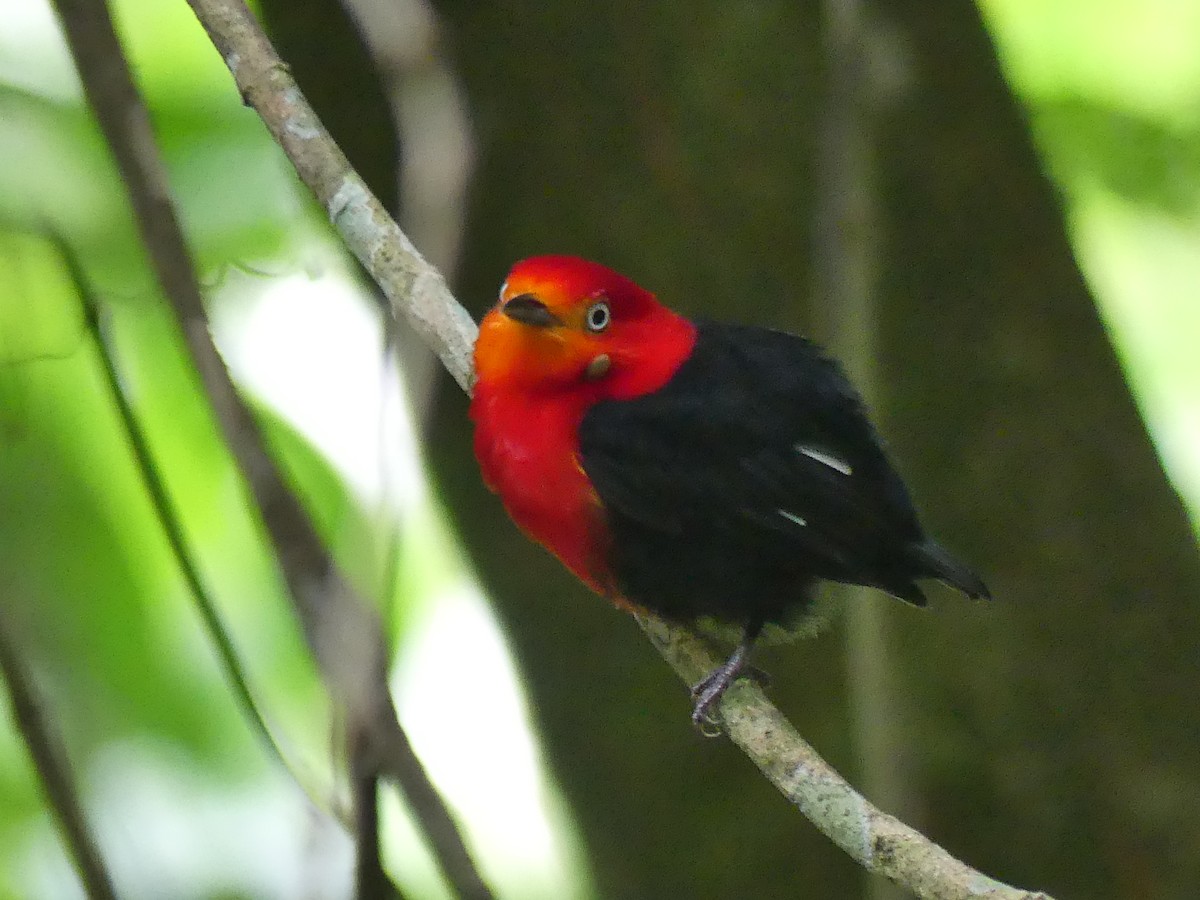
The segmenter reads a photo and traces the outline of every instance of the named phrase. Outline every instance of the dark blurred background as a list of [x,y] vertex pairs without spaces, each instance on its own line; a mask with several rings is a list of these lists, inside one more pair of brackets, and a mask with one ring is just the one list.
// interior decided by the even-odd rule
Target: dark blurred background
[[[257,8],[296,78],[350,158],[478,318],[514,260],[546,251],[588,255],[622,270],[683,311],[798,330],[831,345],[859,378],[929,529],[984,573],[997,602],[971,606],[939,588],[924,613],[868,593],[824,636],[763,654],[773,698],[817,748],[872,799],[989,875],[1066,898],[1192,898],[1200,878],[1200,558],[1188,509],[1200,501],[1200,3],[1142,2],[705,2],[693,4],[261,0]],[[114,6],[172,171],[173,185],[211,296],[218,340],[340,560],[386,613],[402,718],[502,896],[515,898],[890,897],[780,798],[736,749],[691,730],[686,692],[627,617],[598,602],[514,528],[477,477],[463,395],[381,306],[337,245],[182,4],[126,0]],[[347,836],[262,750],[233,702],[147,502],[60,259],[37,229],[50,221],[76,249],[104,306],[123,370],[194,548],[296,777],[319,797],[335,791],[327,708],[252,516],[148,275],[113,167],[83,106],[49,9],[28,0],[0,0],[0,452],[0,604],[61,728],[124,896],[346,897],[350,860]],[[17,735],[0,732],[0,897],[79,895]],[[412,897],[447,897],[403,808],[387,807],[387,865]]]

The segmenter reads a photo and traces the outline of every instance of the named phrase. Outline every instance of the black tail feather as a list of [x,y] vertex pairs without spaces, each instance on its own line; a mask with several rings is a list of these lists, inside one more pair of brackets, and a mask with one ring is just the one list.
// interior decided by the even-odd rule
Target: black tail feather
[[972,599],[991,600],[991,593],[978,574],[955,558],[933,539],[926,539],[923,543],[911,545],[908,550],[910,560],[917,568],[920,574],[939,579],[962,592]]

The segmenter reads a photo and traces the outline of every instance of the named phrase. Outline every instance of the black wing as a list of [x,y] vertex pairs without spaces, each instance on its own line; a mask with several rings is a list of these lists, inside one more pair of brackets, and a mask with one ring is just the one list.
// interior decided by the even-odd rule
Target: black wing
[[[802,602],[805,587],[815,578],[873,585],[916,603],[923,599],[912,578],[939,572],[920,571],[911,549],[927,544],[904,485],[890,465],[860,399],[838,365],[801,337],[752,327],[701,323],[694,352],[663,389],[633,400],[601,402],[585,416],[580,429],[581,462],[606,509],[613,537],[611,563],[620,586],[633,600],[672,616],[709,615],[745,620],[746,604],[761,606],[765,618],[778,619],[786,607]],[[771,598],[727,597],[752,591],[774,594]]]

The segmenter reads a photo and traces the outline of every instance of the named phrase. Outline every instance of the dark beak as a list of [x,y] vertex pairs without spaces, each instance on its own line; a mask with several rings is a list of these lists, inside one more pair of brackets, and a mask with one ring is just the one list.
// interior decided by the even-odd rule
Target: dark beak
[[531,294],[522,294],[511,299],[504,304],[502,311],[505,315],[514,320],[530,326],[545,328],[561,324],[561,320],[556,317],[544,304]]

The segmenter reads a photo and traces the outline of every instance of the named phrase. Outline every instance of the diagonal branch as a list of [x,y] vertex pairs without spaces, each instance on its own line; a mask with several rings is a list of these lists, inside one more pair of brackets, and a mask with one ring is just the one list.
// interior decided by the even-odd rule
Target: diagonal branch
[[[299,175],[325,207],[348,246],[386,292],[397,315],[406,317],[429,342],[460,385],[469,390],[471,349],[476,331],[470,319],[449,293],[440,275],[428,266],[367,190],[318,120],[241,0],[188,0],[229,67],[246,102],[254,107],[293,163]],[[916,831],[874,807],[833,770],[798,734],[756,687],[740,683],[731,690],[722,708],[726,731],[783,794],[861,865],[908,888],[920,897],[941,900],[988,898],[995,900],[1050,900],[1047,895],[1006,886],[972,869]],[[649,616],[639,620],[658,650],[688,684],[710,671],[716,663],[694,632]]]
[[451,815],[423,769],[397,719],[387,684],[387,654],[376,612],[354,591],[323,545],[301,503],[287,485],[266,448],[260,429],[239,394],[213,343],[197,277],[174,208],[145,105],[135,87],[105,0],[54,0],[88,99],[120,169],[144,244],[161,287],[176,316],[189,353],[224,437],[260,512],[308,642],[333,699],[345,712],[348,728],[363,736],[357,748],[362,757],[353,763],[357,772],[375,771],[400,783],[447,879],[462,897],[485,898],[492,896],[473,863]]
[[[1052,900],[1047,894],[1007,886],[966,865],[919,832],[873,806],[838,773],[800,735],[757,686],[744,679],[732,686],[722,707],[723,726],[733,741],[745,752],[773,785],[826,835],[861,866],[904,887],[920,897],[936,900],[965,900],[970,897],[991,900]],[[643,614],[637,620],[652,642],[686,683],[693,684],[719,664],[696,633]]]
[[354,869],[354,900],[403,900],[403,896],[396,885],[390,881],[383,866],[380,849],[380,822],[378,788],[379,778],[377,772],[369,768],[363,771],[362,763],[370,758],[357,747],[362,736],[350,732],[346,741],[351,770],[350,777],[356,846],[356,857]]
[[31,674],[17,651],[15,638],[8,630],[9,622],[3,619],[0,623],[0,672],[6,685],[15,725],[23,738],[46,795],[88,896],[94,900],[116,900],[117,895],[101,854],[87,823],[65,754],[47,718]]
[[473,377],[471,352],[477,329],[469,314],[455,301],[439,272],[429,265],[362,181],[302,95],[286,64],[278,56],[242,0],[187,0],[235,78],[245,104],[253,106],[300,176],[326,211],[348,247],[388,297],[394,313],[408,321],[416,333],[433,349],[449,372],[464,390],[469,392]]

